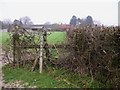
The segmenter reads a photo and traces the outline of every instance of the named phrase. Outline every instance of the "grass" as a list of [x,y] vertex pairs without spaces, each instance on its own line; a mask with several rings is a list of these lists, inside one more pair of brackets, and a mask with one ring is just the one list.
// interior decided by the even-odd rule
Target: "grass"
[[43,72],[41,75],[38,71],[34,72],[31,72],[26,69],[20,68],[13,69],[8,67],[9,66],[4,66],[6,67],[3,67],[4,78],[6,82],[12,82],[18,80],[19,80],[29,83],[29,85],[33,85],[38,87],[39,88],[49,88],[47,87],[52,88],[60,88],[69,87],[71,86],[65,83],[66,82],[56,80],[53,76],[49,75],[49,73],[47,72]]
[[49,35],[48,35],[47,39],[49,44],[57,44],[66,43],[66,32],[53,32]]
[[[66,32],[52,32],[51,34],[47,36],[48,43],[51,44],[57,44],[66,43]],[[0,43],[4,44],[5,43],[7,42],[8,39],[9,41],[10,37],[8,32],[1,32],[0,35]],[[36,39],[35,41],[37,42],[37,40],[39,38],[35,37]],[[49,33],[49,32],[48,31],[48,33]]]
[[45,73],[40,74],[37,72],[31,72],[26,69],[20,68],[13,69],[11,68],[5,67],[4,69],[3,67],[3,72],[5,76],[4,77],[5,81],[8,82],[13,82],[11,81],[19,80],[29,83],[29,85],[36,85],[38,87],[44,87],[42,88],[48,87],[52,87],[50,88],[54,87],[54,83],[57,82],[51,77],[47,74]]
[[37,69],[35,72],[31,72],[28,70],[24,68],[13,68],[15,69],[8,67],[10,66],[4,66],[3,68],[4,78],[6,83],[10,82],[14,82],[14,81],[18,80],[29,83],[29,85],[37,86],[39,88],[96,88],[100,87],[98,83],[99,82],[91,82],[91,78],[87,76],[81,78],[78,74],[75,74],[68,71],[64,69],[56,69],[54,70],[50,68],[49,70],[44,71],[42,72],[44,73],[40,74]]
[[0,32],[0,44],[6,43],[9,38],[10,38],[9,33],[5,32]]

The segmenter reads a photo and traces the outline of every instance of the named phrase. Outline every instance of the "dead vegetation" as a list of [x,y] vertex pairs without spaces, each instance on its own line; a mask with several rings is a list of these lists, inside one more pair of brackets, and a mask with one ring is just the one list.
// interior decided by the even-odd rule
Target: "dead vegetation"
[[81,76],[84,75],[88,74],[89,75],[92,77],[92,80],[97,80],[105,84],[106,86],[111,87],[119,87],[120,85],[120,29],[119,31],[118,27],[106,27],[102,26],[98,27],[99,26],[93,27],[88,26],[86,27],[81,27],[72,31],[73,33],[70,32],[69,37],[70,48],[69,46],[68,49],[69,54],[67,57],[63,58],[59,61],[59,66],[64,67],[70,70],[80,74]]

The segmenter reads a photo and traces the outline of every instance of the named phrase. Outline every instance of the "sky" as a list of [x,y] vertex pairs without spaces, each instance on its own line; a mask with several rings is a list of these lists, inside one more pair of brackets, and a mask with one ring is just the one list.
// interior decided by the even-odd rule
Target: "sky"
[[57,23],[64,23],[68,24],[69,23],[72,16],[74,15],[79,18],[85,18],[89,15],[93,17],[93,20],[96,20],[101,22],[102,24],[107,25],[117,25],[118,23],[118,1],[120,0],[0,0],[0,20],[9,19],[10,19],[13,21],[14,19],[18,19],[21,17],[25,16],[29,16],[34,23],[35,24],[42,24],[46,22]]

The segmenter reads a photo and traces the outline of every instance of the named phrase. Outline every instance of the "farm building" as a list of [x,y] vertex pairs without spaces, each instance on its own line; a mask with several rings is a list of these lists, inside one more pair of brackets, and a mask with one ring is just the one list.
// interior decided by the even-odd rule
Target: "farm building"
[[72,27],[68,24],[61,24],[60,25],[58,24],[47,25],[41,24],[39,25],[35,25],[23,26],[25,28],[35,30],[43,28],[43,27],[48,30],[54,30],[52,31],[57,30],[68,30]]

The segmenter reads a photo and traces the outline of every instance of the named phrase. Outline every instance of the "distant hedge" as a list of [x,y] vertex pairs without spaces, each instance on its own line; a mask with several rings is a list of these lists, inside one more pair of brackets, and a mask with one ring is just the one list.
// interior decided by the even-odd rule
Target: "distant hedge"
[[68,35],[69,39],[69,43],[70,45],[68,48],[69,55],[65,58],[60,61],[61,66],[63,66],[68,69],[80,74],[81,76],[86,74],[91,76],[92,78],[92,80],[96,80],[99,81],[108,87],[120,87],[120,29],[117,28],[119,27],[109,27],[99,26],[92,27],[88,26],[86,27],[81,27],[72,31],[70,31]]

